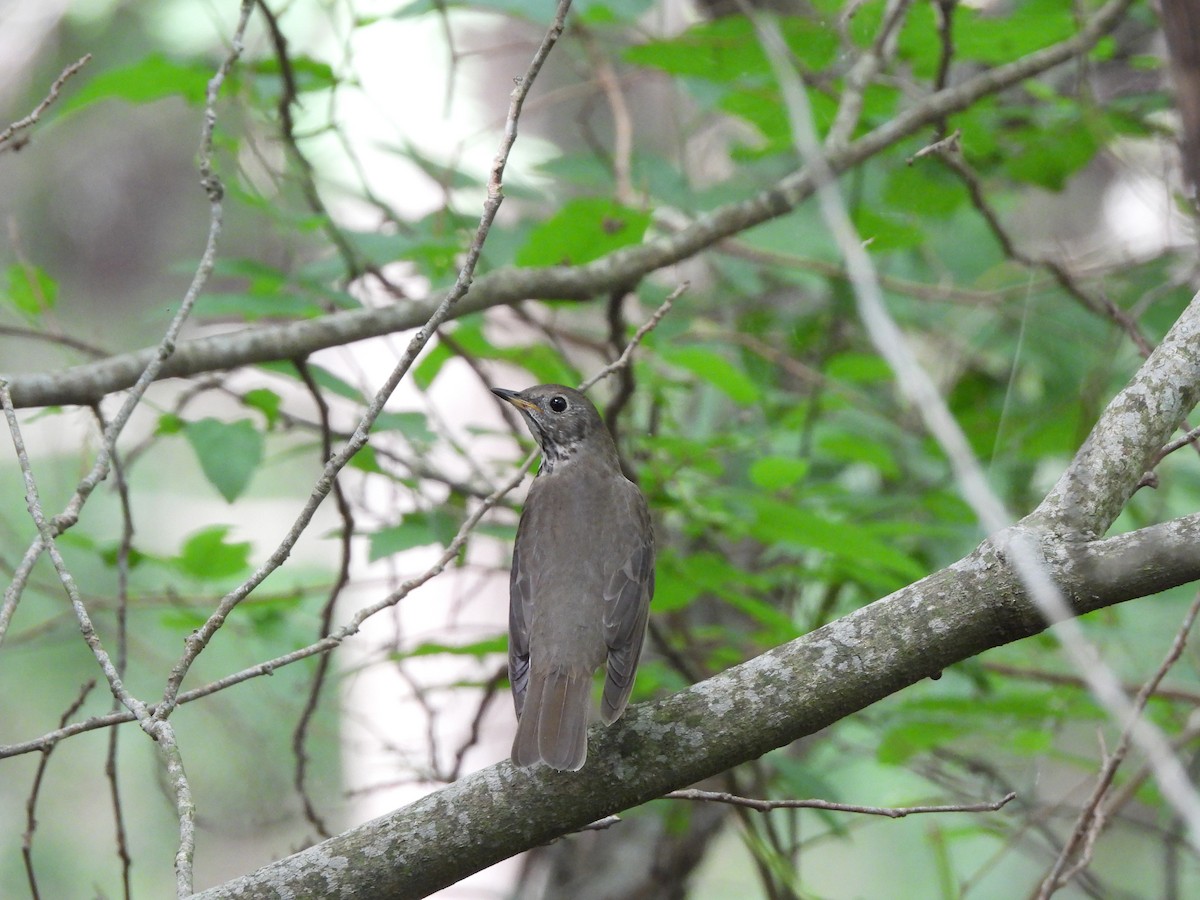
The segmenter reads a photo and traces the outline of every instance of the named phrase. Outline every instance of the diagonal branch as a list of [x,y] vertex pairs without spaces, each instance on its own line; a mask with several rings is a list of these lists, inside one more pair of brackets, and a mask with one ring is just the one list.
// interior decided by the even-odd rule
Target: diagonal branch
[[480,220],[454,285],[412,337],[389,375],[378,389],[347,443],[327,461],[322,473],[288,532],[268,558],[248,579],[224,596],[202,626],[187,636],[183,653],[167,678],[162,701],[153,714],[156,722],[165,721],[175,708],[183,680],[194,663],[237,606],[273,572],[283,565],[332,487],[339,473],[367,442],[371,430],[385,405],[419,354],[459,301],[468,296],[483,247],[504,197],[503,178],[510,152],[516,141],[519,120],[527,94],[564,28],[571,0],[559,0],[554,19],[534,54],[522,78],[515,79],[503,136],[490,168],[486,198]]
[[[986,650],[1042,632],[1047,622],[1004,552],[1016,533],[1036,537],[1045,568],[1075,616],[1200,579],[1200,513],[1105,540],[1084,543],[1052,529],[1065,494],[1050,495],[1034,515],[988,540],[959,562],[841,619],[661,701],[634,706],[619,724],[592,732],[590,763],[578,773],[518,769],[503,761],[403,808],[201,895],[206,900],[312,894],[330,890],[400,898],[424,896],[486,866],[618,812],[695,783],[817,731],[893,693]],[[1181,317],[1168,338],[1106,410],[1070,470],[1094,472],[1093,491],[1102,492],[1122,482],[1103,477],[1106,467],[1124,469],[1127,455],[1153,454],[1189,410],[1183,401],[1152,407],[1161,420],[1134,430],[1143,444],[1116,445],[1104,436],[1126,425],[1131,403],[1152,383],[1179,397],[1196,397],[1200,296]],[[1105,505],[1085,496],[1090,508]]]
[[[727,237],[790,212],[812,194],[814,185],[810,170],[804,167],[753,197],[719,207],[678,232],[609,254],[586,265],[525,269],[504,269],[478,277],[446,318],[455,318],[497,306],[513,304],[531,297],[586,300],[641,279],[649,273],[700,253]],[[440,305],[438,298],[421,302],[338,313],[317,319],[272,326],[181,342],[160,377],[182,377],[273,360],[302,358],[318,350],[422,326]],[[829,153],[825,160],[834,173],[844,172],[953,113],[1083,54],[1120,22],[1133,0],[1111,0],[1071,38],[932,94],[864,136]],[[60,371],[14,375],[9,378],[13,401],[19,407],[91,403],[134,382],[154,351],[142,350]]]
[[[635,705],[618,724],[591,732],[589,764],[577,773],[556,773],[545,768],[519,769],[504,761],[471,775],[412,804],[243,877],[198,894],[204,900],[315,895],[322,892],[396,898],[420,898],[489,865],[618,812],[695,783],[817,731],[889,695],[987,649],[1042,632],[1047,624],[994,544],[988,542],[954,565],[811,633],[661,701]],[[1058,572],[1060,587],[1075,600],[1074,612],[1082,613],[1200,578],[1200,515],[1158,529],[1152,546],[1174,545],[1180,564],[1174,568],[1127,566],[1119,578],[1095,578],[1099,569],[1084,562]],[[1141,579],[1153,572],[1153,584]]]
[[17,137],[18,133],[37,124],[43,114],[58,98],[67,81],[92,60],[92,54],[88,53],[75,62],[67,66],[53,82],[46,97],[26,116],[12,123],[0,131],[0,152],[7,150],[20,150],[28,141],[28,134]]

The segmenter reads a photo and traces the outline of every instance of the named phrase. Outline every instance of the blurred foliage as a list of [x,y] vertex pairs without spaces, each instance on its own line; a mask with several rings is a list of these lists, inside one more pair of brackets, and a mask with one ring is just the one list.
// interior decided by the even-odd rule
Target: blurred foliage
[[[659,539],[655,629],[634,700],[675,690],[829,622],[958,559],[982,538],[947,466],[860,326],[842,262],[812,203],[717,244],[683,268],[692,286],[638,352],[634,391],[618,420],[621,450],[654,509]],[[1105,304],[1134,320],[1154,343],[1193,294],[1194,244],[1160,241],[1150,252],[1130,253],[1100,199],[1143,171],[1137,161],[1160,146],[1169,99],[1154,52],[1155,20],[1144,4],[1088,56],[991,97],[858,164],[840,183],[894,313],[938,383],[1002,500],[1019,515],[1036,505],[1141,357]],[[502,110],[472,80],[507,82],[523,63],[487,55],[493,44],[536,37],[551,3],[417,1],[330,12],[320,4],[291,4],[279,14],[290,55],[277,57],[257,22],[246,59],[226,84],[217,139],[230,233],[196,317],[202,329],[312,319],[332,312],[432,296],[452,282],[477,221],[485,172],[459,152],[403,131],[380,143],[348,110],[370,96],[353,41],[413,23],[443,26],[476,57],[452,85],[491,144]],[[738,820],[762,896],[847,896],[889,885],[889,895],[1012,897],[1046,870],[1098,763],[1097,729],[1111,747],[1116,732],[1045,637],[988,653],[729,776],[766,796],[810,796],[869,805],[992,801],[1011,788],[1021,798],[1002,814],[943,818],[937,826],[857,823],[833,814],[791,811]],[[749,22],[740,15],[682,21],[647,0],[580,3],[521,132],[538,141],[506,183],[507,202],[485,248],[484,268],[582,264],[693,222],[720,205],[760,193],[798,165],[778,86]],[[275,362],[152,397],[157,422],[128,446],[134,510],[157,510],[122,555],[119,505],[106,491],[63,541],[106,637],[116,633],[118,559],[127,557],[131,684],[153,696],[179,645],[278,539],[278,529],[244,525],[237,502],[286,498],[289,522],[325,457],[309,391],[321,392],[336,449],[377,385],[365,368]],[[546,298],[449,322],[407,379],[420,401],[387,411],[343,480],[355,502],[354,533],[372,563],[418,547],[445,547],[469,512],[519,459],[485,460],[476,448],[496,430],[463,427],[461,386],[482,372],[497,383],[575,382],[610,359],[676,282],[668,269],[601,308]],[[62,52],[84,44],[97,54],[36,138],[49,145],[99,115],[120,122],[126,105],[185,104],[193,121],[229,28],[222,10],[203,51],[171,38],[192,14],[132,2],[57,24]],[[854,137],[880,126],[931,90],[945,62],[950,84],[1071,36],[1096,3],[1018,0],[984,9],[956,7],[946,34],[931,3],[909,6],[882,74],[866,90]],[[0,673],[34,684],[27,697],[3,700],[4,739],[24,739],[54,726],[43,710],[64,708],[88,666],[48,570],[41,570],[0,656]],[[312,537],[320,562],[282,569],[239,609],[201,669],[214,678],[313,641],[332,575],[329,548],[346,523],[331,516]],[[1146,787],[1105,838],[1115,850],[1095,863],[1080,892],[1107,897],[1188,893],[1200,878],[1155,790]],[[855,58],[875,41],[886,4],[813,0],[780,24],[809,90],[818,132],[828,134]],[[87,292],[61,289],[50,253],[12,243],[0,250],[0,314],[11,326],[88,339]],[[1164,654],[1187,600],[1187,590],[1092,615],[1085,629],[1123,678],[1144,679]],[[500,634],[400,635],[384,663],[456,656],[477,665],[437,688],[479,688],[505,656]],[[1167,459],[1155,491],[1138,493],[1117,526],[1123,530],[1196,510],[1200,495],[1192,458]],[[312,667],[286,669],[290,693],[254,684],[280,758],[299,715]],[[1151,708],[1168,734],[1180,734],[1200,698],[1194,655],[1171,674],[1181,692]],[[5,567],[13,568],[30,537],[13,468],[4,485]],[[513,515],[501,510],[455,562],[495,570],[495,537],[511,543]],[[331,770],[336,749],[336,691],[327,689],[314,742]],[[77,461],[60,445],[48,500],[66,499]],[[920,149],[957,130],[962,171]],[[848,889],[834,844],[874,861]],[[220,697],[231,735],[255,715],[233,694]],[[447,51],[439,46],[428,85],[403,84],[403,91],[444,91]],[[617,79],[629,108],[615,110],[593,78],[601,68]],[[629,159],[613,161],[614,118],[634,135]],[[0,879],[6,897],[25,887],[15,852]],[[1163,867],[1114,864],[1132,846],[1156,854]],[[272,768],[271,789],[290,796],[290,761]],[[143,40],[133,57],[118,32],[132,17]],[[1071,274],[1069,285],[1029,259],[1055,258]],[[15,823],[26,787],[0,792]],[[241,822],[283,813],[262,797]],[[294,135],[283,135],[279,103],[293,103]],[[84,878],[115,897],[109,873]],[[61,834],[38,857],[65,853]],[[107,709],[99,690],[84,713]],[[227,506],[189,513],[219,496]],[[39,673],[61,667],[53,687]]]

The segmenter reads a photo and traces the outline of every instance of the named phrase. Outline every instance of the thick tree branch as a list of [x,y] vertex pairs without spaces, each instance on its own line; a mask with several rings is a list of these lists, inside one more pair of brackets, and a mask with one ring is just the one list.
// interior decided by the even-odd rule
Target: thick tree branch
[[[518,769],[505,761],[467,777],[404,808],[198,896],[206,899],[292,896],[421,897],[496,862],[607,816],[707,778],[817,731],[893,693],[987,649],[1042,632],[1046,623],[993,541],[989,541],[958,563],[826,626],[664,700],[632,707],[618,725],[593,730],[588,765],[578,773]],[[1120,537],[1098,542],[1072,564],[1054,567],[1058,583],[1080,614],[1200,578],[1200,514],[1161,526],[1139,540]],[[1098,561],[1166,544],[1174,548],[1151,562],[1170,561],[1170,566],[1133,564],[1116,571]]]
[[1129,385],[1113,400],[1063,475],[1031,518],[1058,533],[1073,533],[1084,540],[1104,534],[1142,481],[1145,471],[1158,459],[1161,450],[1200,398],[1200,294],[1196,295]]
[[[421,897],[486,866],[605,817],[719,773],[817,731],[889,695],[983,651],[1039,633],[1048,626],[1003,552],[1016,535],[1036,536],[1045,569],[1077,615],[1200,579],[1200,513],[1107,540],[1080,542],[1075,530],[1057,531],[1055,526],[1076,516],[1075,507],[1098,511],[1089,521],[1099,522],[1112,502],[1089,494],[1113,491],[1122,496],[1140,460],[1149,459],[1188,411],[1200,378],[1194,343],[1200,330],[1200,301],[1198,297],[1126,388],[1110,404],[1070,468],[1073,490],[1053,492],[1032,516],[988,540],[959,562],[841,619],[664,700],[634,707],[619,724],[592,732],[589,764],[576,774],[520,769],[503,762],[470,776],[407,807],[200,895],[208,900],[336,893],[367,897]],[[1144,396],[1149,384],[1178,400],[1149,403]],[[1139,446],[1109,438],[1126,427],[1141,437]]]
[[[585,300],[635,282],[652,272],[692,256],[737,233],[790,212],[813,193],[813,179],[805,167],[751,198],[719,207],[678,232],[615,252],[584,266],[528,269],[504,269],[478,277],[450,314],[453,318],[530,298]],[[304,358],[315,351],[424,325],[441,302],[439,297],[420,302],[377,309],[342,312],[320,318],[182,342],[161,372],[161,377],[182,377],[274,360]],[[1132,0],[1111,0],[1077,34],[1068,39],[929,96],[857,140],[828,154],[826,164],[836,173],[844,172],[952,113],[1085,53],[1120,21]],[[26,407],[95,403],[105,395],[132,385],[154,352],[143,350],[55,372],[15,375],[8,379],[15,406]]]

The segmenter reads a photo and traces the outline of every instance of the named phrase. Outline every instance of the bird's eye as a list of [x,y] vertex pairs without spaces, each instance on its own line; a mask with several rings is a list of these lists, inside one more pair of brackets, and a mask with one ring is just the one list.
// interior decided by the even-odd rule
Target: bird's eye
[[549,402],[549,406],[551,410],[557,413],[563,412],[567,409],[568,403],[564,396],[554,396]]

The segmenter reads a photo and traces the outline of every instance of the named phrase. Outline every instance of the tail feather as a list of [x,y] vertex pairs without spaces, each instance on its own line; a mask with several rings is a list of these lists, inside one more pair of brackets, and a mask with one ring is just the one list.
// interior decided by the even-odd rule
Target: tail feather
[[511,757],[518,766],[530,766],[541,760],[556,769],[575,771],[583,766],[587,753],[587,730],[590,707],[591,677],[554,670],[547,673],[532,671]]

